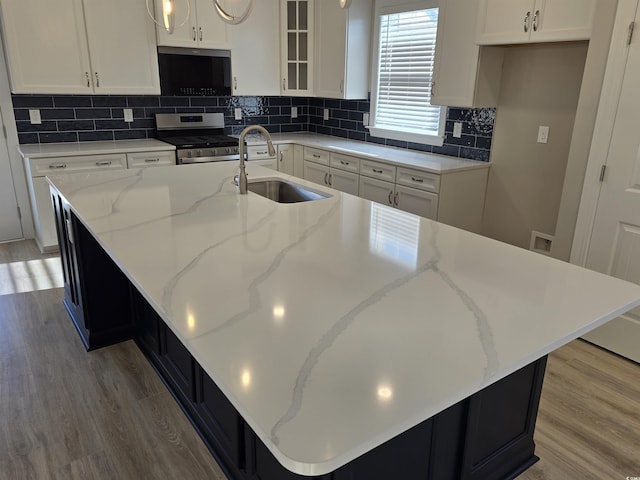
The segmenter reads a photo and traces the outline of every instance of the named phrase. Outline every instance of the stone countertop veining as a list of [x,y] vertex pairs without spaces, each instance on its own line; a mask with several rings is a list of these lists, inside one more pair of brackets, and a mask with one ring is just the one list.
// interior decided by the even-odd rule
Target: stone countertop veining
[[77,216],[166,322],[278,460],[290,470],[307,476],[330,472],[406,430],[611,319],[640,304],[640,286],[623,281],[250,164],[251,179],[277,176],[334,195],[328,199],[296,204],[278,204],[252,193],[240,195],[231,180],[237,169],[235,162],[198,165],[52,176],[49,181],[68,200]]
[[98,141],[92,142],[60,143],[36,144],[23,144],[18,146],[18,150],[23,158],[42,158],[83,155],[109,154],[120,153],[130,153],[154,151],[168,151],[175,150],[175,146],[169,144],[156,139],[143,139],[137,140]]
[[[271,134],[274,144],[280,144],[293,143],[305,146],[324,149],[348,155],[353,155],[373,161],[383,161],[401,167],[408,167],[431,173],[443,174],[473,169],[490,168],[490,163],[416,151],[345,139],[338,137],[312,133],[284,133],[284,134]],[[246,136],[247,145],[263,145],[267,142],[262,135],[250,134]]]

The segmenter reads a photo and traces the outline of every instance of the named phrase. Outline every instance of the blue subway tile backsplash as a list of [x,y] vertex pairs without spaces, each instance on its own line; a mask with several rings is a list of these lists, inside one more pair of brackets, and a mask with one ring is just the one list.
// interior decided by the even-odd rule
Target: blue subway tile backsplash
[[[298,97],[227,96],[215,97],[146,96],[32,95],[12,95],[19,140],[21,144],[156,138],[155,113],[223,113],[225,117],[225,134],[239,134],[246,125],[261,124],[272,133],[311,132],[384,145],[483,161],[489,160],[496,109],[449,108],[445,130],[446,135],[443,147],[438,147],[371,136],[362,123],[362,115],[370,111],[370,101]],[[40,109],[42,124],[32,125],[29,120],[29,109]],[[133,109],[134,122],[124,122],[124,108]],[[462,122],[462,137],[453,137],[454,122]],[[243,120],[235,120],[235,108],[242,109]],[[291,118],[292,107],[297,107],[297,118]],[[329,109],[329,120],[323,120],[324,109]]]

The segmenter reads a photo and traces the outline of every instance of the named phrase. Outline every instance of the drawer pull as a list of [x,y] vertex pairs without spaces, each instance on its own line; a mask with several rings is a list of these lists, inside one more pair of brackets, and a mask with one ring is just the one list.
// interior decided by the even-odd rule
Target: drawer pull
[[413,182],[422,183],[424,182],[424,179],[416,178],[412,176],[411,179]]
[[269,152],[265,151],[260,151],[255,153],[258,155],[265,155]]
[[350,165],[350,162],[346,162],[341,160],[340,161],[341,164],[346,166]]
[[112,161],[108,160],[110,161],[103,161],[95,162],[95,165],[98,166],[108,166],[112,164]]
[[321,155],[315,154],[311,155],[314,157],[312,158],[320,159],[321,157]]
[[68,166],[66,164],[62,163],[60,164],[53,164],[49,165],[49,169],[64,169]]
[[159,158],[148,158],[144,160],[146,164],[147,163],[155,163],[159,162]]
[[373,173],[380,174],[384,173],[383,172],[383,170],[378,170],[374,168],[372,169]]
[[388,196],[389,204],[389,205],[393,205],[393,191],[390,191]]
[[325,185],[329,185],[328,179],[328,175],[330,174],[326,173],[325,173],[324,177],[324,181]]
[[399,205],[399,194],[397,191],[394,196],[394,206],[398,207],[397,206]]

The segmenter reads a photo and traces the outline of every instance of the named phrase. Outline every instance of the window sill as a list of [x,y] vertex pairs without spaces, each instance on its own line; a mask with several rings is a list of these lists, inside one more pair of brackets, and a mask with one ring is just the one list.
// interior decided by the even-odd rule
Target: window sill
[[444,136],[432,135],[427,135],[400,131],[387,129],[371,126],[369,130],[371,136],[383,138],[410,142],[435,146],[442,146],[444,142]]

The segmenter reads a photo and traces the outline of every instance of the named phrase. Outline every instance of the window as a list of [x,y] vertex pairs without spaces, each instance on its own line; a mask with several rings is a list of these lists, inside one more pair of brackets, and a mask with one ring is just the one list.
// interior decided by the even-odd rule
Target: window
[[370,129],[371,134],[375,136],[442,146],[444,133],[444,117],[447,108],[430,105],[431,90],[435,51],[438,16],[438,8],[428,8],[399,11],[392,8],[382,8],[377,14],[377,55],[373,74],[374,84],[372,88],[372,125]]

